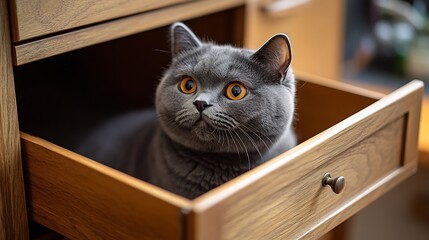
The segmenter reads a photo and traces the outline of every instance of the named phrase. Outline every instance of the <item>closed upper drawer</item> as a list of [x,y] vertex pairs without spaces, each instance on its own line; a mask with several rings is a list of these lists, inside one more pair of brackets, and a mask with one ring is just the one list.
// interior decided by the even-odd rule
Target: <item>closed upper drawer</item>
[[10,0],[11,10],[13,41],[20,41],[82,26],[134,14],[182,2],[190,0],[168,0],[164,1],[150,0],[82,0],[78,1],[58,0]]
[[[13,37],[12,52],[14,65],[18,66],[82,48],[139,33],[165,26],[177,21],[183,21],[222,12],[237,11],[238,17],[245,0],[206,0],[202,1],[178,0],[159,1],[151,0],[141,1],[137,0],[123,1],[108,0],[104,1],[99,0],[91,1],[64,1],[38,0],[34,1],[24,0],[12,0],[11,21]],[[233,36],[240,36],[242,29],[240,24],[231,24],[231,27],[235,28]],[[162,6],[164,8],[148,11],[140,12]],[[234,17],[232,21],[240,22],[239,18]],[[167,7],[166,4],[181,3],[172,5]],[[112,20],[113,17],[121,17]],[[85,25],[84,27],[76,28],[76,27]],[[41,37],[35,39],[36,35]]]
[[[296,127],[301,143],[296,147],[194,200],[188,200],[116,171],[42,139],[22,133],[22,141],[24,165],[27,176],[27,188],[31,215],[34,220],[71,238],[80,239],[93,238],[110,239],[289,239],[317,237],[330,230],[413,173],[417,165],[417,136],[423,83],[415,81],[384,97],[378,94],[337,82],[328,81],[303,74],[297,74],[301,80],[298,85],[298,119]],[[321,185],[325,173],[331,173],[332,177],[342,176],[345,180],[345,188],[337,195],[329,187]]]

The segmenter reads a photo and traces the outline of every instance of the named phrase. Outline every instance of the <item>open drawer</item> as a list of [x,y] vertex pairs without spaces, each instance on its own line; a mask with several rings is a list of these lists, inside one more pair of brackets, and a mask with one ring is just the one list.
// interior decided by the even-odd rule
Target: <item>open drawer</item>
[[[301,144],[256,168],[193,200],[183,198],[105,166],[44,140],[25,133],[21,135],[30,216],[34,220],[72,239],[289,239],[317,237],[330,230],[415,172],[417,165],[417,146],[419,119],[423,87],[421,81],[414,81],[386,96],[340,83],[326,80],[299,73],[298,92],[298,115],[296,126]],[[338,195],[328,186],[322,186],[322,179],[328,171],[333,177],[344,176],[346,186]]]

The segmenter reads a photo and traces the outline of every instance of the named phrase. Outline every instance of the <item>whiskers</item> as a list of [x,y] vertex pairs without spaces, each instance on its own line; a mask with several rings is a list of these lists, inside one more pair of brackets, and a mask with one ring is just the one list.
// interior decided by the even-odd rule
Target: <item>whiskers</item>
[[[251,162],[249,153],[246,147],[246,145],[243,141],[238,133],[235,130],[233,131],[238,138],[239,141],[241,142],[246,154],[248,162],[248,170],[252,169],[251,168]],[[262,156],[261,157],[262,159]]]
[[[241,156],[240,151],[236,142],[234,136],[230,130],[225,130],[226,136],[228,143],[229,144],[229,140],[228,136],[230,136],[233,143],[235,147],[237,154],[239,158],[239,160],[241,160]],[[248,156],[248,160],[250,163],[250,159]],[[228,147],[229,150],[229,145]]]
[[241,126],[251,133],[252,134],[253,134],[264,144],[268,152],[270,149],[270,148],[265,141],[265,140],[269,140],[268,141],[271,147],[274,144],[270,138],[264,134],[260,132],[256,132],[253,130],[252,129],[253,127],[249,124],[242,124]]
[[[251,170],[251,153],[256,151],[262,161],[264,161],[262,151],[260,148],[262,144],[268,152],[273,144],[272,140],[264,134],[254,130],[254,127],[249,124],[242,124],[240,123],[227,113],[221,112],[217,112],[213,115],[215,116],[214,123],[219,127],[221,127],[219,137],[226,138],[227,144],[227,151],[229,152],[230,139],[234,145],[238,155],[240,157],[244,151],[247,158],[248,165],[248,169]],[[221,147],[223,147],[224,140],[223,138]],[[254,150],[250,151],[249,146]]]
[[179,110],[176,114],[167,116],[160,115],[159,117],[173,130],[176,128],[188,128],[190,132],[186,140],[189,144],[193,142],[196,144],[205,144],[203,149],[211,149],[215,152],[231,153],[232,154],[236,153],[238,157],[238,161],[247,160],[247,165],[242,166],[250,170],[254,161],[264,161],[264,153],[268,151],[273,144],[272,140],[266,135],[258,130],[258,128],[253,126],[249,123],[244,124],[239,122],[235,118],[224,112],[213,112],[204,116],[202,121],[206,121],[207,125],[196,124],[202,118],[185,110]]
[[199,118],[199,113],[188,113],[190,112],[186,109],[181,109],[183,110],[178,111],[175,116],[175,122],[180,125],[188,127],[191,127]]

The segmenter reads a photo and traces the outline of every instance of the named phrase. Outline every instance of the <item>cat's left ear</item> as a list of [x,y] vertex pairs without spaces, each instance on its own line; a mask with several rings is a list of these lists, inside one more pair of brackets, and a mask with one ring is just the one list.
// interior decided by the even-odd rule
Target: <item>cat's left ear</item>
[[252,55],[253,59],[268,68],[268,70],[275,73],[279,73],[282,78],[285,76],[288,69],[291,63],[292,59],[291,45],[288,37],[284,34],[277,34],[272,37],[259,49]]
[[201,42],[200,41],[190,29],[184,24],[180,22],[179,22],[172,24],[171,31],[171,39],[172,47],[171,45],[173,57],[174,56],[183,51],[184,51],[199,47],[201,46]]

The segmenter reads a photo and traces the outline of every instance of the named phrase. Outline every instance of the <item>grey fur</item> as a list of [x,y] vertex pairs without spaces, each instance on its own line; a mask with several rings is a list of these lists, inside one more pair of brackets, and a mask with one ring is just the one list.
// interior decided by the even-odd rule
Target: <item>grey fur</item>
[[[112,121],[94,133],[78,151],[84,155],[185,197],[192,199],[229,180],[259,165],[265,161],[291,148],[297,143],[292,125],[294,115],[295,81],[292,69],[290,65],[292,57],[289,40],[285,34],[276,34],[257,51],[248,50],[202,42],[182,23],[176,23],[171,27],[172,55],[172,62],[158,85],[156,93],[156,115],[148,111],[130,114]],[[230,100],[225,95],[225,89],[228,83],[237,81],[243,83],[248,89],[247,95],[241,100]],[[197,83],[197,91],[192,94],[184,94],[179,90],[178,85],[182,76],[191,76]],[[200,113],[193,103],[198,100],[212,105]]]

